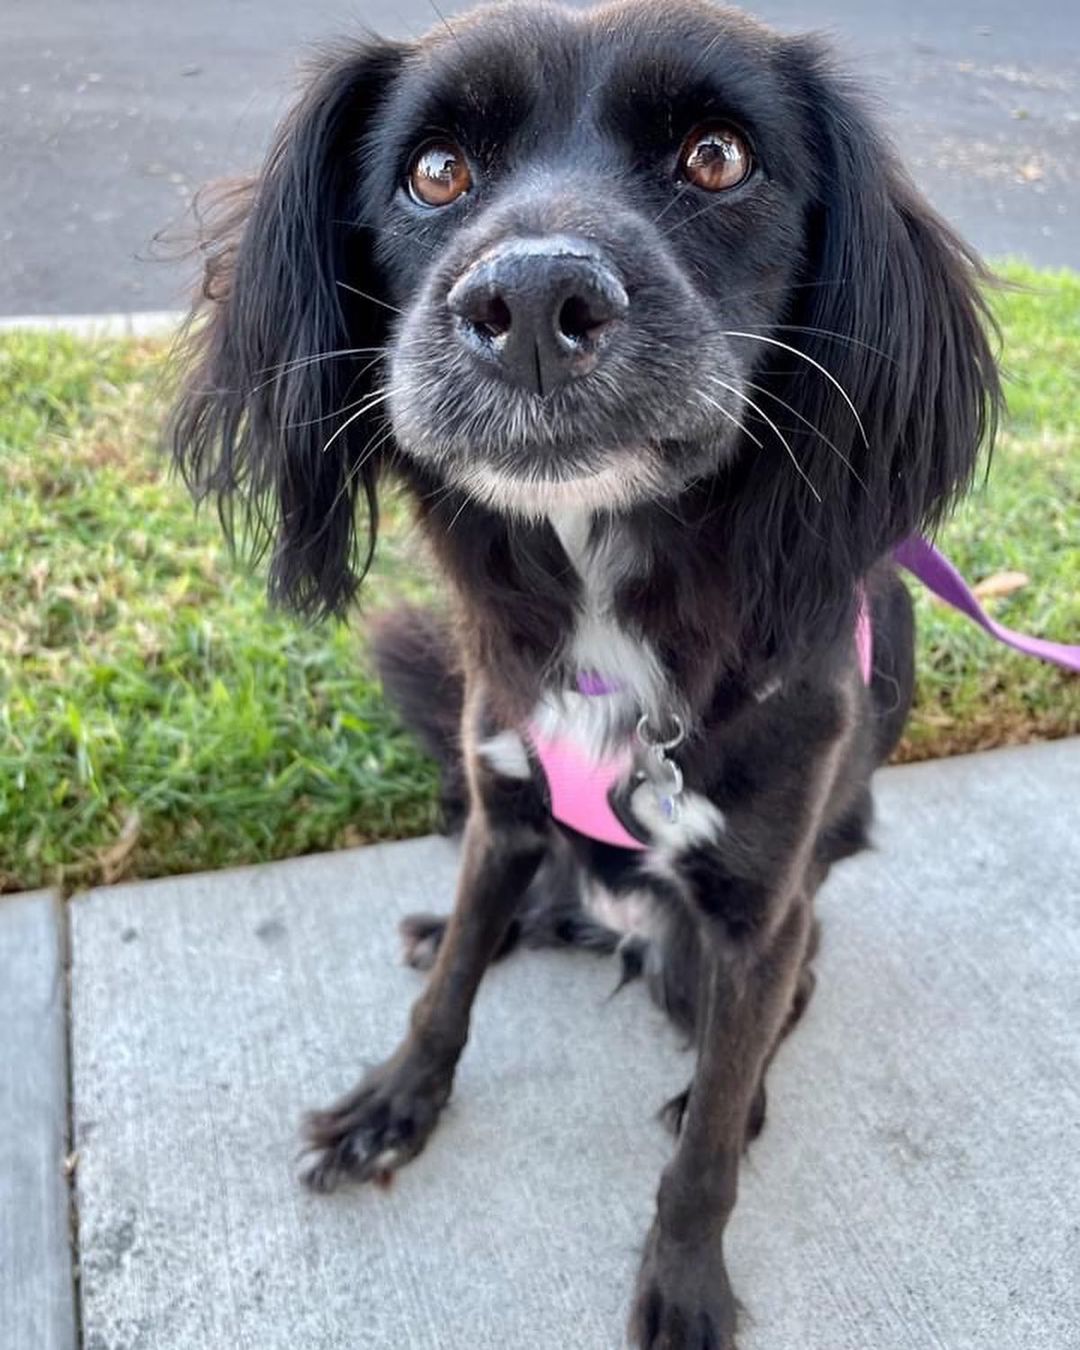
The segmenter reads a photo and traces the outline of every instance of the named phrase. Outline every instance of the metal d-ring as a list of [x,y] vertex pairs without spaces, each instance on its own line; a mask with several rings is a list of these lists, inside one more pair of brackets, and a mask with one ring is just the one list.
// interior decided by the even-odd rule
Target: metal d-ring
[[649,736],[648,714],[644,712],[637,723],[636,734],[641,744],[647,749],[663,757],[664,753],[679,746],[685,738],[685,724],[678,714],[670,714],[676,728],[675,735],[668,739],[652,740]]

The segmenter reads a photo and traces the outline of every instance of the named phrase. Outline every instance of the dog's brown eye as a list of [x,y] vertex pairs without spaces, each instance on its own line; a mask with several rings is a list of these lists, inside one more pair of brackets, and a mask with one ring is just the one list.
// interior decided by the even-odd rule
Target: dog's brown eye
[[428,206],[437,207],[449,205],[472,186],[472,177],[463,151],[452,140],[429,140],[413,155],[408,176],[409,191],[415,201]]
[[717,192],[731,189],[742,183],[749,175],[753,166],[750,150],[744,138],[731,127],[722,124],[696,128],[684,143],[680,155],[679,165],[682,175],[690,182],[706,191]]

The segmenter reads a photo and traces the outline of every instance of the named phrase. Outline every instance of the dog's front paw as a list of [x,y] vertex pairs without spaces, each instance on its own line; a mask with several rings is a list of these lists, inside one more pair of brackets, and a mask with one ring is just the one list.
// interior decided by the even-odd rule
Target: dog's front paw
[[393,1173],[422,1151],[450,1094],[451,1075],[416,1065],[408,1056],[400,1056],[371,1071],[355,1089],[326,1110],[310,1112],[303,1124],[305,1162],[300,1176],[311,1189],[327,1193],[344,1181],[387,1183]]
[[664,1241],[655,1225],[649,1236],[638,1280],[629,1329],[630,1344],[640,1350],[735,1350],[736,1306],[719,1248],[675,1246]]

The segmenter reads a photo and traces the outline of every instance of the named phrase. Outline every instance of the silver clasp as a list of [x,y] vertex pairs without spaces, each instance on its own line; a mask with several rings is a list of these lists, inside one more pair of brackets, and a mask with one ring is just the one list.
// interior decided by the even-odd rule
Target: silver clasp
[[652,755],[660,775],[660,780],[655,787],[658,805],[663,816],[671,824],[679,821],[684,783],[682,771],[678,764],[670,758],[668,752],[678,747],[685,739],[685,726],[678,714],[672,714],[675,730],[674,735],[667,738],[653,738],[650,731],[647,714],[643,714],[637,724],[636,733],[639,743]]

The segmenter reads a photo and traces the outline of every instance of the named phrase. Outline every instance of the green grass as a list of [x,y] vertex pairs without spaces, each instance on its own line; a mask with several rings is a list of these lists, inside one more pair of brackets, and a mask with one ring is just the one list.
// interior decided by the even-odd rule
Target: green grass
[[[54,336],[16,335],[0,344],[0,890],[57,882],[66,886],[228,865],[424,831],[434,824],[434,776],[388,713],[364,667],[356,635],[340,625],[313,630],[267,610],[260,583],[228,559],[212,516],[199,519],[152,449],[162,407],[161,352],[150,345],[89,345]],[[408,538],[400,529],[382,563],[382,589],[402,588],[400,557]]]
[[[151,343],[86,343],[56,335],[16,334],[0,337],[0,891],[58,882],[65,887],[250,862],[428,830],[435,821],[433,773],[388,714],[368,673],[358,631],[330,624],[314,630],[267,610],[260,581],[228,558],[212,515],[199,519],[152,449],[164,404],[162,347]],[[993,300],[1005,331],[1011,410],[988,481],[960,512],[942,540],[968,578],[1022,570],[1031,582],[989,606],[1005,623],[1068,641],[1080,637],[1080,277],[1009,268],[1006,275],[1030,289],[999,293]],[[900,754],[911,759],[1080,730],[1080,680],[1008,651],[919,593],[920,628],[919,702]],[[429,590],[416,539],[399,511],[383,541],[368,603]]]
[[[991,615],[1008,626],[1059,641],[1080,643],[1080,275],[1068,272],[1049,273],[1011,263],[999,271],[1015,288],[996,292],[992,301],[1004,335],[1002,356],[1009,406],[986,481],[967,499],[943,533],[940,542],[969,582],[1009,571],[1024,573],[1030,582],[1008,596],[984,603]],[[913,585],[919,628],[917,704],[899,757],[918,759],[1024,741],[1080,733],[1080,677],[1011,651]]]

